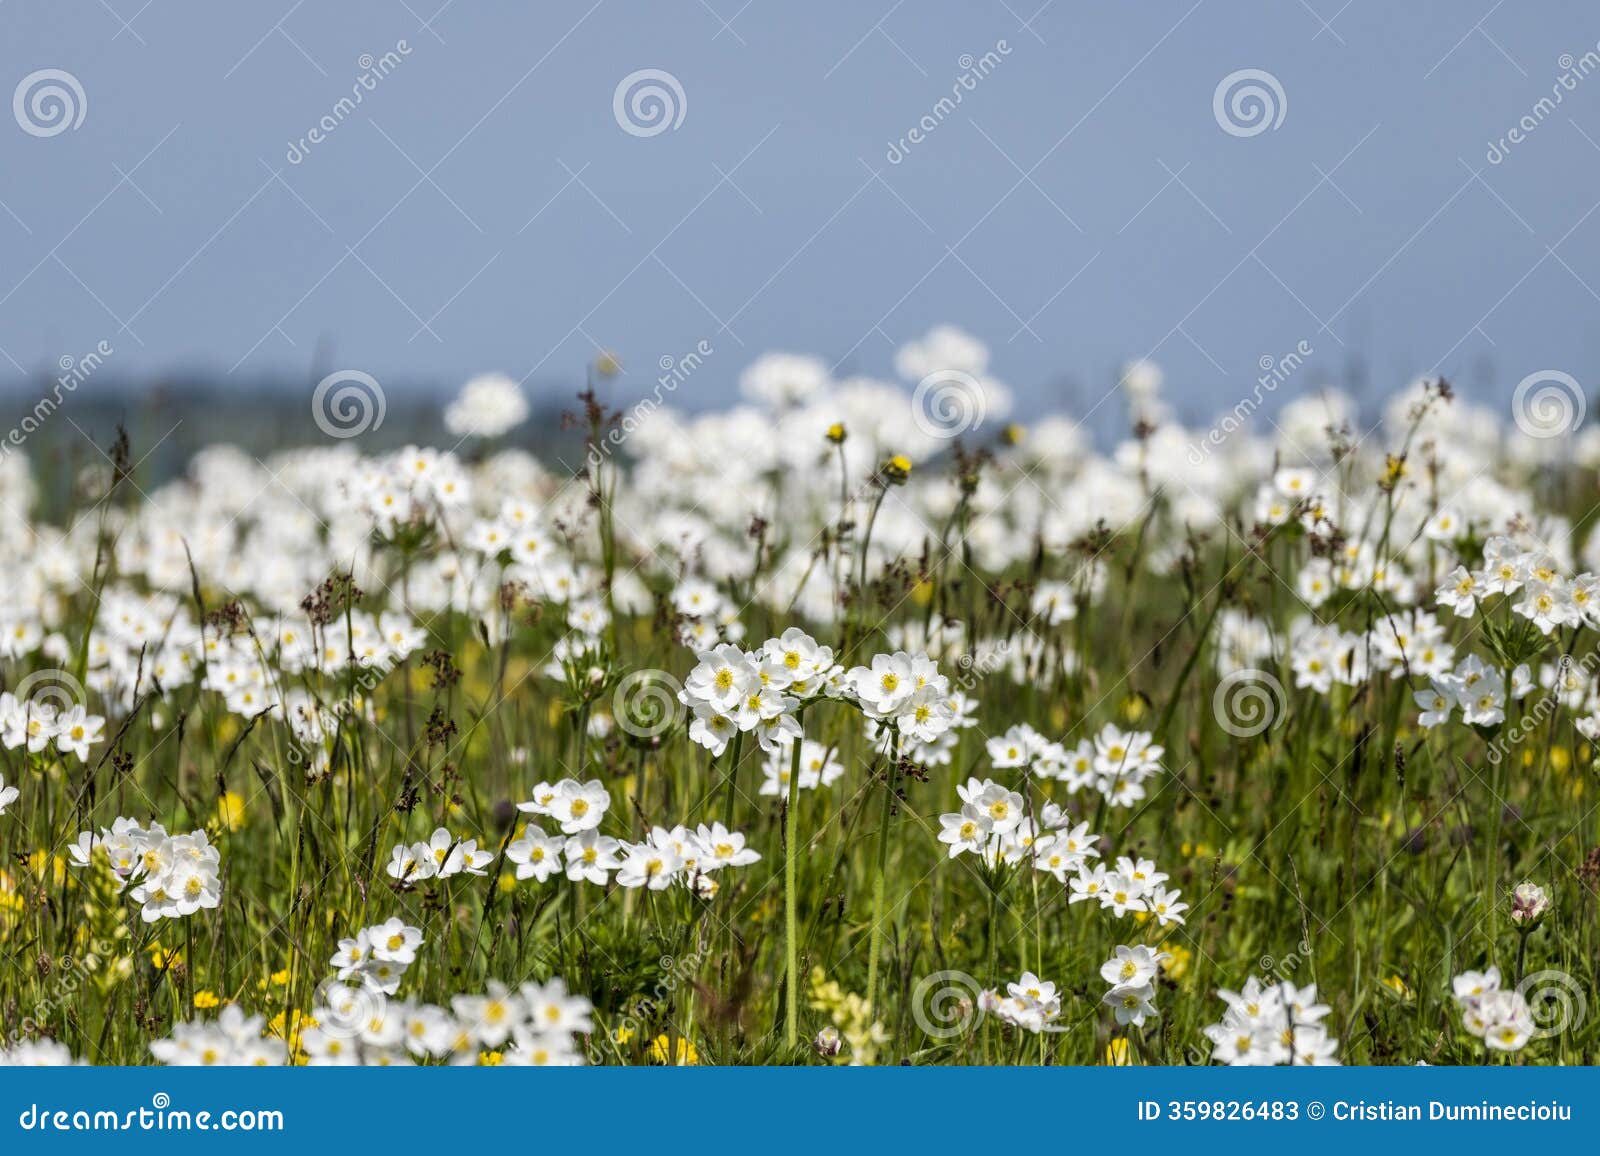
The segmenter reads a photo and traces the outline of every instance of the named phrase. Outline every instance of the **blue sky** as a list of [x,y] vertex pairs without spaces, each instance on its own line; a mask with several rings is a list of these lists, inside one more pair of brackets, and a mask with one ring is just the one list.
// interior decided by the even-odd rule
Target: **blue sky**
[[[894,346],[940,322],[960,324],[993,346],[992,370],[1028,404],[1086,410],[1121,360],[1147,354],[1163,364],[1180,411],[1201,416],[1255,380],[1259,360],[1310,343],[1316,378],[1338,380],[1358,354],[1374,389],[1439,369],[1480,394],[1505,392],[1528,372],[1555,367],[1589,382],[1600,325],[1600,76],[1572,77],[1600,39],[1600,13],[1584,3],[1197,2],[1092,5],[1027,1],[652,0],[494,5],[424,0],[219,4],[10,0],[0,8],[0,76],[8,93],[40,69],[66,71],[82,90],[81,124],[56,132],[0,117],[0,382],[15,384],[108,341],[106,381],[202,372],[227,390],[352,366],[388,383],[452,388],[474,371],[506,370],[539,392],[566,392],[598,347],[617,351],[642,392],[662,361],[708,342],[715,351],[679,400],[710,405],[732,397],[740,368],[768,348],[818,353],[845,372],[890,376]],[[1282,119],[1255,135],[1226,131],[1213,106],[1219,83],[1242,69],[1271,74]],[[624,130],[613,110],[619,83],[641,69],[671,74],[672,126],[650,136]],[[386,52],[393,60],[352,109],[338,107]],[[1488,154],[1520,122],[1531,125],[1492,162]],[[334,126],[308,148],[294,149],[326,117]]]

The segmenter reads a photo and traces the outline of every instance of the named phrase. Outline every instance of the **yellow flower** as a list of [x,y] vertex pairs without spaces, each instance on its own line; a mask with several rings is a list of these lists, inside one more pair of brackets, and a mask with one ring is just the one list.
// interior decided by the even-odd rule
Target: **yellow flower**
[[841,423],[835,422],[829,426],[826,432],[827,439],[835,445],[843,443],[847,437],[846,427]]
[[503,1053],[496,1051],[486,1051],[480,1051],[478,1058],[478,1066],[500,1066],[503,1059]]
[[67,876],[66,860],[60,856],[54,856],[43,850],[38,850],[31,854],[28,861],[31,870],[35,877],[44,882],[47,868],[55,886],[59,887],[65,884]]
[[626,1027],[620,1027],[614,1030],[613,1035],[614,1040],[620,1045],[626,1045],[633,1039],[635,1034],[633,1029]]
[[1019,424],[1014,423],[1006,425],[1002,432],[1002,437],[1006,444],[1013,446],[1021,445],[1026,439],[1027,432],[1025,427]]
[[[15,882],[8,872],[0,870],[0,915],[19,912],[24,908],[24,902],[22,896],[18,893]],[[4,926],[4,921],[0,919],[0,926]]]
[[165,971],[184,960],[182,950],[176,949],[166,950],[158,944],[152,944],[147,949],[154,967],[159,971]]
[[1392,990],[1399,998],[1409,1001],[1414,997],[1414,993],[1399,974],[1394,974],[1381,981],[1384,986]]
[[1188,972],[1193,958],[1193,951],[1181,944],[1168,942],[1161,945],[1158,950],[1167,953],[1169,957],[1162,962],[1162,968],[1173,981],[1181,981]]
[[208,990],[194,992],[194,1005],[196,1009],[211,1009],[219,1006],[221,1002],[219,997],[214,993]]
[[1124,1038],[1118,1038],[1109,1041],[1105,1050],[1105,1063],[1110,1066],[1142,1066],[1141,1062],[1134,1056],[1128,1040]]
[[684,1066],[697,1066],[699,1053],[691,1041],[683,1037],[678,1037],[675,1059],[668,1059],[673,1053],[669,1036],[661,1033],[651,1044],[650,1063],[661,1065]]
[[880,472],[886,484],[895,485],[904,484],[908,479],[913,467],[911,462],[905,455],[897,454],[887,459],[880,468]]
[[269,1020],[267,1027],[268,1033],[285,1041],[290,1053],[290,1063],[296,1065],[304,1065],[308,1058],[301,1045],[301,1031],[319,1026],[314,1018],[295,1009],[290,1012],[287,1020],[284,1012],[280,1011]]
[[271,986],[284,987],[288,985],[290,977],[290,969],[285,969],[272,973],[267,977],[257,981],[256,987],[258,991],[266,992]]
[[216,823],[219,828],[230,832],[239,830],[245,823],[245,799],[237,792],[227,791],[219,798],[216,813]]

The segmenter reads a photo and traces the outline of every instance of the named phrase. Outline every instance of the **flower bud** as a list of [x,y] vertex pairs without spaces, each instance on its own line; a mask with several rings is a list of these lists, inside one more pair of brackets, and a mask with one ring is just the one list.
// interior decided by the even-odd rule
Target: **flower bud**
[[1520,927],[1529,928],[1537,925],[1548,909],[1550,904],[1549,896],[1545,890],[1533,882],[1525,881],[1517,886],[1512,893],[1511,920]]

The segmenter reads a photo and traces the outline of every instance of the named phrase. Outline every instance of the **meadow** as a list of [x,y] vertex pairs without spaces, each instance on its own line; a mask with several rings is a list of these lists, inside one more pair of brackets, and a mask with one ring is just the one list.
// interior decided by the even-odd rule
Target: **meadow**
[[1246,400],[1208,429],[1184,428],[1153,364],[1129,364],[1106,397],[1128,432],[1102,451],[1070,416],[1017,417],[976,341],[943,328],[899,350],[900,383],[831,378],[826,361],[772,353],[742,371],[738,406],[689,414],[660,388],[641,401],[609,358],[591,366],[555,455],[503,448],[529,408],[510,379],[477,378],[443,411],[430,444],[370,451],[383,396],[365,375],[329,375],[311,399],[317,437],[259,456],[218,441],[159,484],[140,474],[142,447],[118,438],[72,479],[65,508],[46,512],[26,444],[0,457],[6,587],[0,610],[0,1062],[123,1064],[1583,1064],[1596,1062],[1600,837],[1593,741],[1599,734],[1600,535],[1592,534],[1600,444],[1570,377],[1530,378],[1492,405],[1468,403],[1438,378],[1403,385],[1377,414],[1330,390],[1290,387],[1270,417]]

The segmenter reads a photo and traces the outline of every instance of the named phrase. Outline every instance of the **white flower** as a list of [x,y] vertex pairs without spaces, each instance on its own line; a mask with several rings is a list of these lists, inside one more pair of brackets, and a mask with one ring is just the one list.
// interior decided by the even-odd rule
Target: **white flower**
[[1114,955],[1101,966],[1100,974],[1107,983],[1116,986],[1140,986],[1152,983],[1158,972],[1161,962],[1170,957],[1168,953],[1157,951],[1143,945],[1131,946],[1119,945],[1115,950]]
[[830,386],[830,374],[827,363],[820,358],[779,352],[765,354],[743,371],[739,381],[740,390],[747,398],[781,409],[806,403]]
[[529,406],[518,383],[504,374],[488,374],[472,378],[464,385],[454,401],[444,411],[445,428],[458,437],[497,438],[523,422],[529,415]]
[[512,842],[506,849],[506,859],[516,865],[515,875],[518,880],[531,878],[542,883],[552,875],[563,871],[562,855],[566,844],[561,838],[549,835],[531,822],[520,838]]

